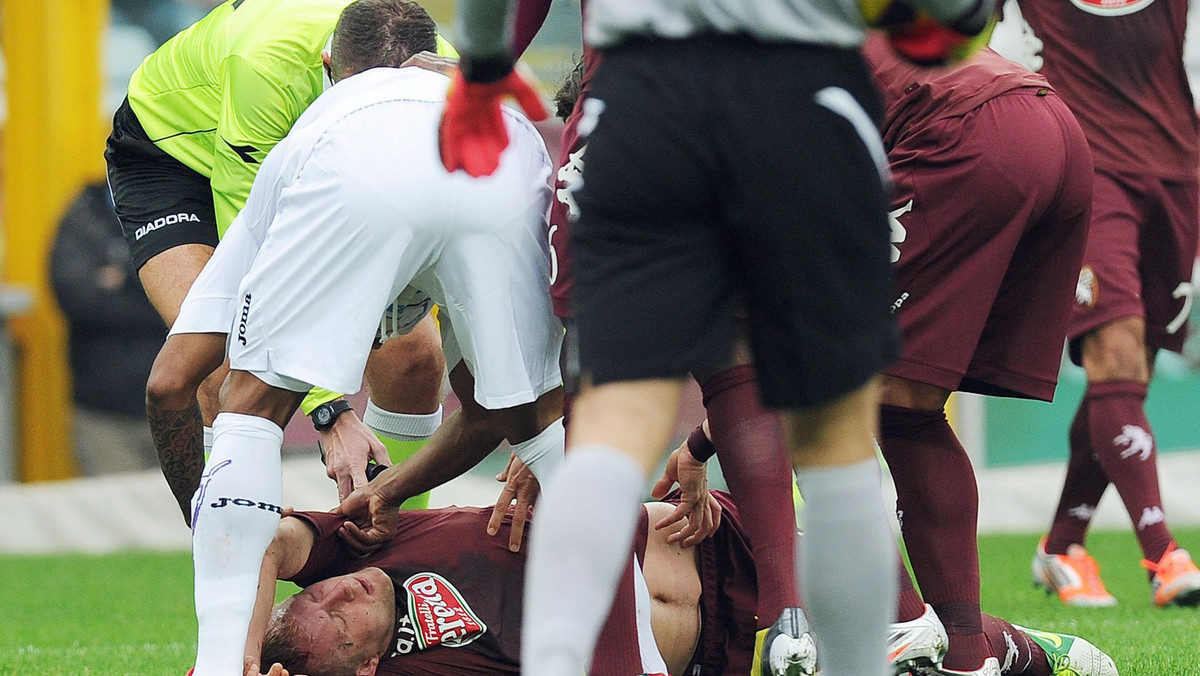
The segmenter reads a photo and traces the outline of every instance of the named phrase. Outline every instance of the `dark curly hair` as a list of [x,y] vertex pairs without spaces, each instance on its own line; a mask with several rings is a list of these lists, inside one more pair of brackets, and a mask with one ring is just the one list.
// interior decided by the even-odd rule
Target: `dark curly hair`
[[577,58],[572,70],[567,74],[554,96],[554,100],[556,107],[556,114],[559,119],[565,122],[571,113],[581,93],[584,64],[581,58]]

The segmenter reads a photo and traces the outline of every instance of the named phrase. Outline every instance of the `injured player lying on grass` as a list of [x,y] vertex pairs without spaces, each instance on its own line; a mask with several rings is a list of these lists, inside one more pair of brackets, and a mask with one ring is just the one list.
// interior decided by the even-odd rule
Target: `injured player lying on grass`
[[[506,547],[507,537],[487,537],[484,530],[492,508],[454,508],[402,513],[394,540],[365,558],[354,558],[336,534],[345,517],[329,513],[297,512],[284,517],[264,560],[259,597],[247,644],[247,674],[259,674],[258,663],[274,665],[271,675],[339,676],[477,674],[518,674],[526,549],[514,553]],[[635,544],[638,563],[633,584],[621,588],[636,596],[636,616],[609,618],[589,671],[598,676],[653,674],[745,676],[762,672],[756,660],[756,587],[754,561],[734,505],[725,493],[713,492],[725,513],[713,537],[688,550],[667,541],[674,529],[657,530],[651,526],[674,512],[672,500],[644,504]],[[1111,661],[1091,644],[1079,638],[1015,628],[1002,620],[985,616],[985,626],[1008,674],[1031,676],[1117,676]],[[294,580],[304,590],[271,609],[276,579]],[[506,518],[501,531],[512,527]]]

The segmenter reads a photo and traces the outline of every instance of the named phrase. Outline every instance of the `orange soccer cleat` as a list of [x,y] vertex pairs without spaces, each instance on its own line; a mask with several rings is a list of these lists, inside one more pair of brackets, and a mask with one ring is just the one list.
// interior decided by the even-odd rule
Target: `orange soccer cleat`
[[1154,573],[1152,584],[1153,601],[1162,608],[1169,605],[1192,606],[1200,604],[1200,572],[1187,550],[1180,549],[1173,542],[1157,563],[1146,560],[1142,560],[1142,566]]
[[1044,537],[1039,543],[1032,565],[1034,584],[1058,595],[1061,601],[1069,605],[1088,607],[1102,607],[1115,606],[1118,602],[1106,589],[1099,573],[1099,566],[1081,545],[1071,544],[1066,555],[1047,554],[1045,550],[1046,539]]

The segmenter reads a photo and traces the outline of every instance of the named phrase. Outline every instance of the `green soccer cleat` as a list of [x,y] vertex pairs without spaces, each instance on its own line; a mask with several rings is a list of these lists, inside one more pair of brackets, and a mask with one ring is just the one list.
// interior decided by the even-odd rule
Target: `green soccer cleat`
[[1088,641],[1072,635],[1033,630],[1017,626],[1015,627],[1040,646],[1045,652],[1054,676],[1119,676],[1116,666],[1111,658]]

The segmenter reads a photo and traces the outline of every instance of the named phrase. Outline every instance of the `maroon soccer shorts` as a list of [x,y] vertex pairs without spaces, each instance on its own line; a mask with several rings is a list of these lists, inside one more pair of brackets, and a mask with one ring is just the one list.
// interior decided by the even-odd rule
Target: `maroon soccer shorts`
[[1146,340],[1149,347],[1179,352],[1185,340],[1187,318],[1191,307],[1193,262],[1196,256],[1198,231],[1197,183],[1171,181],[1151,176],[1130,176],[1097,169],[1095,173],[1092,221],[1076,289],[1076,302],[1070,328],[1072,360],[1079,362],[1079,338],[1105,324],[1124,317],[1142,317],[1146,323]]
[[900,142],[889,154],[897,189],[891,212],[893,269],[898,293],[892,306],[903,336],[902,358],[883,373],[947,389],[1048,400],[1053,396],[1088,224],[1092,167],[1088,145],[1072,114],[1053,92],[1033,87],[1010,91],[961,116],[938,120]]

